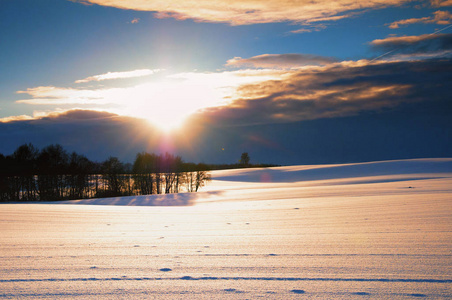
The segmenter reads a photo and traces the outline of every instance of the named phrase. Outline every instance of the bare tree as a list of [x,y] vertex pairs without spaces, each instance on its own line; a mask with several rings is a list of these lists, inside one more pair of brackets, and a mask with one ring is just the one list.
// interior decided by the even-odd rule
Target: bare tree
[[114,196],[118,196],[122,194],[122,190],[124,183],[120,176],[123,172],[123,164],[115,157],[111,157],[105,161],[102,165],[103,171],[103,178],[106,180],[108,188],[108,193]]
[[205,186],[206,182],[211,180],[211,178],[210,174],[206,171],[196,171],[196,183],[195,192],[197,192],[199,188]]

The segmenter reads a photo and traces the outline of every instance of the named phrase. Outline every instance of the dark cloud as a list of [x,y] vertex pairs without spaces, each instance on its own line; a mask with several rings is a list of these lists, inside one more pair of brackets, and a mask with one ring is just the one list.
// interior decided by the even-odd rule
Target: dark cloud
[[109,112],[99,111],[83,110],[79,109],[75,109],[59,113],[58,112],[49,114],[49,115],[39,119],[44,120],[95,120],[109,118],[114,118],[119,116]]
[[88,155],[91,160],[102,160],[111,155],[120,157],[122,159],[130,160],[138,152],[147,150],[154,151],[158,150],[161,134],[141,119],[121,116],[105,112],[82,110],[74,110],[62,113],[54,113],[38,119],[0,123],[0,141],[1,139],[0,153],[11,154],[20,144],[31,143],[40,148],[57,143],[62,145],[70,151],[74,151]]
[[450,108],[452,73],[452,60],[430,60],[426,61],[382,62],[375,63],[363,62],[355,62],[336,64],[331,66],[293,71],[282,80],[267,81],[256,84],[243,86],[239,89],[240,97],[227,106],[210,108],[203,111],[200,116],[210,123],[221,123],[232,126],[256,124],[291,122],[324,118],[333,118],[357,115],[363,112],[376,112],[391,109],[404,103],[440,101]]

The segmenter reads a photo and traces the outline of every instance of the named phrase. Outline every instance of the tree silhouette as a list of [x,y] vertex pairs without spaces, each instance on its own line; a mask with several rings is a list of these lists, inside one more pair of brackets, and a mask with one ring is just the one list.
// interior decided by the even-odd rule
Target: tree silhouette
[[118,158],[114,157],[111,157],[102,163],[103,177],[106,181],[107,187],[107,195],[113,196],[117,196],[122,194],[121,192],[123,187],[125,184],[121,178],[120,174],[122,174],[124,170],[123,165]]
[[40,151],[31,144],[24,144],[17,148],[13,154],[8,156],[0,155],[0,202],[15,201],[45,201],[88,198],[97,197],[114,197],[119,196],[187,192],[196,192],[211,178],[207,171],[210,167],[204,164],[185,163],[181,157],[168,153],[157,155],[144,152],[137,154],[134,164],[128,167],[115,157],[111,157],[102,163],[93,162],[84,156],[74,152],[70,154],[60,145],[50,145]]
[[87,194],[89,189],[89,180],[88,176],[93,172],[94,165],[89,159],[82,155],[73,152],[70,157],[69,168],[69,176],[67,181],[70,189],[69,196],[72,199],[83,198],[84,194]]
[[156,172],[156,163],[157,157],[155,154],[151,154],[144,152],[137,154],[132,170],[133,174],[134,182],[134,186],[140,193],[144,195],[149,194],[153,194],[156,192],[155,179],[154,173]]
[[247,152],[243,152],[245,153],[242,153],[240,160],[240,164],[243,166],[248,166],[249,164],[250,158]]
[[[18,147],[12,155],[12,159],[14,160],[14,173],[19,175],[21,177],[17,177],[15,181],[18,186],[15,190],[21,190],[23,199],[28,201],[32,201],[37,199],[37,186],[34,177],[36,170],[36,166],[39,150],[31,144],[25,144]],[[18,194],[16,198],[21,198]]]
[[15,170],[21,172],[25,171],[28,173],[35,168],[34,163],[35,165],[39,152],[40,151],[31,144],[25,144],[20,146],[16,149],[12,155],[12,159],[14,159],[15,160],[17,164],[16,169],[18,166],[19,170]]
[[48,146],[42,149],[38,157],[38,187],[40,199],[51,200],[59,200],[63,198],[63,193],[66,185],[64,176],[68,170],[69,154],[61,147],[63,146],[57,144]]

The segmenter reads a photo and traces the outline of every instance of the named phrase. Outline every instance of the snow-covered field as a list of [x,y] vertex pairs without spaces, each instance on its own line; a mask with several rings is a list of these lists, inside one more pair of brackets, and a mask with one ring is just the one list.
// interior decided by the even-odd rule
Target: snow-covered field
[[341,165],[300,166],[265,169],[249,169],[218,171],[212,173],[214,180],[200,192],[191,194],[163,195],[70,201],[56,204],[0,204],[0,298],[41,299],[65,298],[70,299],[220,299],[352,299],[408,299],[413,298],[452,299],[452,159],[424,159]]

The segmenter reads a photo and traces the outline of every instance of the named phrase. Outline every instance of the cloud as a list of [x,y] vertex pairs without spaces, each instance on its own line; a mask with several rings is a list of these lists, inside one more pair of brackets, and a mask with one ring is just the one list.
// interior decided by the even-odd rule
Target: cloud
[[106,99],[109,95],[114,96],[116,91],[120,91],[121,89],[92,90],[84,89],[66,88],[50,86],[40,86],[33,88],[29,88],[25,91],[17,91],[18,94],[26,94],[31,95],[32,99],[17,100],[16,103],[21,103],[39,105],[81,104],[108,104],[112,102]]
[[289,31],[291,32],[289,33],[296,34],[307,33],[311,32],[316,31],[316,32],[321,31],[321,30],[326,28],[326,25],[324,24],[314,24],[316,25],[309,24],[309,28],[306,28],[306,26],[303,28],[296,30]]
[[134,18],[131,22],[131,24],[137,24],[140,20],[140,18]]
[[257,68],[290,68],[303,66],[310,65],[323,65],[328,64],[335,61],[333,58],[307,54],[264,54],[248,58],[236,57],[232,59],[228,60],[226,66],[237,67],[243,67],[245,66]]
[[425,35],[413,36],[403,36],[399,37],[393,36],[383,39],[377,39],[369,43],[374,46],[387,46],[391,47],[395,45],[396,46],[408,46],[422,42],[446,38],[447,40],[450,39],[451,34],[423,34]]
[[326,118],[333,118],[357,115],[367,112],[377,112],[395,108],[405,103],[413,103],[421,101],[449,101],[450,97],[449,85],[452,80],[452,60],[437,60],[386,62],[382,61],[376,62],[363,60],[335,63],[326,66],[308,67],[297,70],[287,71],[285,77],[279,80],[264,81],[259,83],[239,86],[236,99],[226,106],[213,107],[205,109],[197,116],[212,124],[220,123],[231,126],[257,124],[293,122]]
[[452,0],[430,0],[431,5],[434,7],[443,7],[452,6]]
[[436,11],[432,17],[414,18],[407,19],[396,21],[390,24],[389,23],[389,28],[393,29],[397,29],[401,25],[408,25],[418,23],[434,23],[440,25],[447,25],[451,23],[452,18],[452,14],[447,11]]
[[131,161],[137,153],[142,151],[159,152],[163,141],[162,133],[143,120],[131,117],[123,116],[101,111],[77,110],[53,112],[28,120],[0,123],[0,139],[6,142],[0,145],[0,153],[12,153],[20,144],[31,143],[40,148],[57,143],[62,145],[65,149],[87,155],[91,159],[102,161],[111,156],[116,156],[125,161]]
[[82,4],[88,6],[94,5],[90,2],[88,1],[90,0],[68,0],[68,1]]
[[49,120],[52,119],[56,119],[60,121],[68,120],[77,121],[101,120],[119,117],[118,115],[109,112],[103,111],[90,110],[78,109],[70,109],[62,111],[57,111],[42,113],[34,114],[34,119],[37,120],[41,119],[41,120],[45,119]]
[[12,116],[1,118],[0,119],[0,123],[5,123],[19,121],[30,120],[34,118],[28,115],[20,115],[18,116]]
[[291,31],[289,32],[295,34],[308,33],[314,31],[314,29],[302,28],[300,29]]
[[15,116],[0,119],[0,123],[12,123],[20,121],[32,122],[32,124],[39,124],[43,122],[71,123],[74,122],[86,122],[86,123],[109,120],[118,120],[123,119],[144,121],[142,119],[136,118],[129,116],[123,116],[106,111],[99,110],[81,109],[76,109],[71,109],[63,110],[61,109],[45,111],[34,111],[32,116],[27,115]]
[[42,120],[54,119],[65,120],[94,120],[110,118],[117,116],[117,115],[109,112],[103,111],[94,110],[74,109],[70,109],[66,110],[56,109],[58,110],[40,111],[34,111],[33,116],[27,115],[12,116],[3,118],[0,118],[0,123],[7,123],[19,121]]
[[184,1],[172,0],[163,1],[153,0],[79,0],[80,2],[140,11],[150,11],[155,12],[155,16],[159,18],[174,18],[180,20],[191,19],[204,22],[216,22],[227,23],[233,25],[243,25],[263,23],[284,22],[291,22],[303,24],[322,21],[332,21],[344,18],[356,13],[365,11],[369,9],[379,9],[390,6],[397,6],[409,2],[409,0],[386,0],[366,1],[344,0],[329,1],[327,0],[320,1],[300,0],[296,1],[290,0],[191,0]]
[[162,70],[156,69],[152,70],[148,69],[141,69],[139,70],[130,71],[122,72],[110,72],[103,74],[87,77],[87,78],[75,81],[75,83],[84,83],[92,81],[99,81],[117,79],[133,78],[137,77],[141,77],[151,75]]
[[387,52],[394,52],[399,55],[404,55],[409,58],[414,56],[423,55],[426,57],[437,56],[450,56],[452,53],[452,34],[423,34],[425,35],[413,36],[390,37],[383,39],[379,39],[369,42],[373,49],[373,50]]

